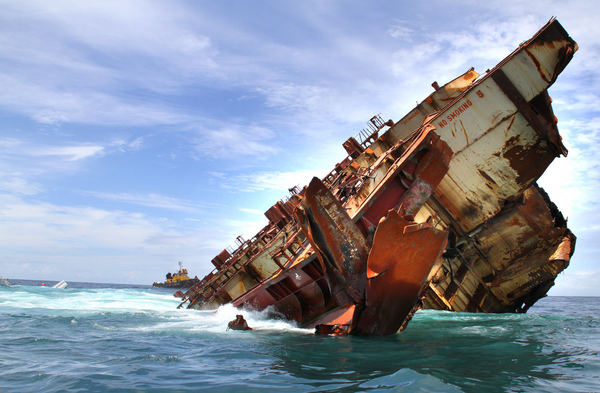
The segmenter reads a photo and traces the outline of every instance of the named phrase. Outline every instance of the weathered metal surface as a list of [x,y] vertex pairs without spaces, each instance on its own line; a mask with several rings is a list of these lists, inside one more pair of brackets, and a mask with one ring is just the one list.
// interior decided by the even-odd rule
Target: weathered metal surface
[[454,153],[449,172],[436,191],[437,197],[459,222],[463,230],[469,232],[499,212],[504,202],[520,195],[534,183],[558,154],[567,154],[559,139],[554,116],[546,110],[539,110],[537,115],[533,109],[543,100],[533,99],[544,92],[555,80],[555,73],[560,72],[573,55],[576,45],[556,21],[551,21],[544,29],[470,87],[454,102],[429,120],[429,124],[434,125],[440,138],[447,142]]
[[415,214],[422,207],[448,171],[448,164],[452,156],[452,152],[446,143],[438,138],[432,127],[424,127],[419,130],[419,134],[409,146],[392,165],[388,167],[385,176],[373,187],[363,186],[363,193],[369,192],[364,199],[358,196],[361,205],[353,204],[351,199],[347,203],[348,211],[364,234],[373,232],[381,218],[385,217],[390,209],[398,209],[402,203],[407,214]]
[[[437,278],[439,290],[452,305],[451,309],[456,311],[482,311],[489,312],[524,311],[537,300],[536,296],[529,298],[532,288],[550,284],[558,274],[567,267],[574,250],[575,238],[566,226],[565,220],[557,210],[553,211],[551,202],[543,191],[534,185],[524,193],[522,198],[506,205],[501,213],[487,222],[485,227],[472,237],[476,240],[471,244],[464,242],[457,247],[457,257],[448,260],[445,264],[447,273],[440,272]],[[447,305],[441,306],[435,293],[430,293],[431,308],[450,309]],[[482,256],[492,263],[493,270],[482,261]],[[462,261],[472,261],[467,269]],[[474,297],[473,302],[468,296]]]
[[406,220],[394,210],[390,210],[388,215],[380,222],[374,237],[372,249],[368,259],[367,270],[366,305],[353,332],[354,334],[384,336],[393,334],[399,330],[405,319],[417,304],[425,286],[429,273],[437,262],[442,263],[441,255],[446,246],[448,232],[432,228],[426,224],[419,224]]
[[401,140],[406,139],[412,132],[420,127],[425,121],[427,117],[445,107],[463,93],[480,75],[472,69],[471,69],[438,89],[419,104],[405,116],[397,122],[386,134],[386,138],[392,145]]
[[313,178],[306,190],[301,206],[297,211],[299,222],[323,266],[325,271],[331,275],[330,282],[336,280],[344,291],[355,303],[360,304],[364,303],[364,292],[366,281],[366,264],[369,248],[366,239],[352,220],[341,204],[318,178]]
[[[316,257],[313,253],[310,257],[301,260],[283,274],[278,275],[257,286],[232,302],[233,306],[249,308],[256,310],[264,310],[268,307],[271,307],[272,312],[298,322],[302,326],[309,326],[311,321],[329,311],[341,307],[334,300],[329,289],[328,282]],[[350,299],[346,297],[341,300],[344,305],[351,304]]]
[[[315,178],[305,190],[291,189],[291,197],[276,204],[265,213],[270,223],[250,240],[239,239],[238,248],[218,255],[213,261],[216,269],[184,295],[182,304],[192,308],[214,308],[225,303],[262,310],[267,308],[305,327],[317,327],[322,334],[388,335],[403,329],[422,302],[426,308],[479,312],[524,312],[550,289],[557,275],[568,266],[576,241],[557,208],[535,182],[556,157],[568,154],[561,141],[547,88],[553,84],[578,47],[557,21],[553,20],[483,77],[471,70],[440,88],[435,82],[436,91],[396,123],[375,116],[368,122],[368,129],[343,144],[349,155],[321,180]],[[443,252],[446,236],[449,244]]]

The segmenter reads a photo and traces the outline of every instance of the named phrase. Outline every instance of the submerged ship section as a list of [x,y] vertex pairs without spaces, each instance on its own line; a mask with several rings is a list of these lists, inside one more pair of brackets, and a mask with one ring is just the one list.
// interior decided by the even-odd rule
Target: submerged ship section
[[417,309],[425,308],[475,312],[524,312],[551,289],[558,274],[568,266],[576,241],[563,216],[536,182],[555,158],[568,155],[560,137],[547,90],[570,61],[578,46],[554,19],[483,77],[472,69],[442,87],[434,83],[435,91],[399,121],[385,121],[379,116],[372,117],[366,129],[342,144],[349,155],[322,179],[314,178],[305,189],[292,188],[289,197],[278,202],[265,213],[270,223],[248,241],[238,236],[236,249],[224,250],[211,261],[216,269],[185,293],[181,307],[211,309],[227,304],[271,312],[322,334],[390,335],[404,329]]

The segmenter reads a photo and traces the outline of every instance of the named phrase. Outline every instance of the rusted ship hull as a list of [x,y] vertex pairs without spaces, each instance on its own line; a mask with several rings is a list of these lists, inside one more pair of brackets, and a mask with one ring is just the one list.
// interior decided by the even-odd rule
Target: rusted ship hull
[[471,70],[436,91],[398,122],[384,122],[379,116],[371,119],[368,130],[342,144],[349,155],[323,180],[315,178],[304,190],[294,190],[290,198],[279,202],[265,213],[270,223],[249,241],[238,238],[237,250],[225,250],[212,260],[216,269],[186,293],[181,307],[210,309],[231,302],[236,306],[262,310],[268,308],[303,327],[315,327],[324,334],[390,335],[402,330],[419,307],[474,312],[523,312],[547,293],[557,275],[568,266],[576,241],[557,208],[535,182],[556,157],[568,154],[561,141],[547,91],[578,48],[557,20],[553,20],[483,77]]

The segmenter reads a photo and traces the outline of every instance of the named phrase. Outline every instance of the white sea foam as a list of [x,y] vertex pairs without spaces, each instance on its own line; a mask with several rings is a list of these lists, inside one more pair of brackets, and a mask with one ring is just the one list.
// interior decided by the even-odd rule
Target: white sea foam
[[166,311],[176,309],[179,300],[167,294],[146,293],[150,290],[130,289],[114,289],[110,288],[92,289],[59,289],[44,287],[33,287],[21,286],[13,290],[9,288],[0,291],[0,302],[3,306],[5,312],[12,309],[42,309],[47,311],[54,310],[61,316],[64,312],[71,314],[96,314],[109,312],[114,313],[130,313]]
[[[234,319],[237,314],[242,313],[255,334],[282,332],[298,334],[313,334],[312,330],[299,328],[291,322],[280,319],[272,319],[273,313],[267,310],[261,312],[237,309],[231,305],[225,305],[213,311],[177,309],[181,301],[167,292],[136,288],[91,288],[83,289],[77,288],[57,289],[48,287],[20,286],[1,290],[0,295],[1,312],[9,314],[21,313],[26,309],[28,314],[34,314],[74,317],[79,316],[83,317],[128,314],[136,315],[141,314],[155,318],[147,323],[121,329],[151,332],[186,331],[192,333],[197,332],[222,333],[227,331],[228,322]],[[111,330],[115,328],[99,323],[95,327],[105,330]],[[251,333],[230,331],[231,335]]]
[[174,330],[196,332],[225,333],[229,322],[235,319],[237,314],[242,314],[247,321],[249,326],[253,328],[252,332],[228,331],[233,335],[237,334],[287,332],[298,334],[313,334],[312,330],[299,328],[291,322],[275,319],[271,319],[267,311],[260,312],[245,310],[240,310],[229,304],[212,311],[179,309],[160,313],[161,321],[155,324],[135,328],[145,331],[167,331]]

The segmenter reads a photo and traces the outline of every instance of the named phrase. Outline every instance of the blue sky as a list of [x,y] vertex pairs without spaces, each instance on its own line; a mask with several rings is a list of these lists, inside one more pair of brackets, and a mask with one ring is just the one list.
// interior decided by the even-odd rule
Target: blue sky
[[184,263],[192,275],[204,276],[213,268],[209,261],[240,234],[248,237],[267,223],[262,213],[296,185],[303,186],[314,175],[323,175],[346,156],[341,143],[358,132],[374,114],[397,120],[432,91],[431,82],[445,83],[472,67],[481,72],[494,66],[555,15],[581,47],[574,59],[550,90],[559,127],[570,156],[556,160],[540,182],[567,217],[579,241],[570,268],[559,277],[551,295],[600,295],[600,208],[598,202],[600,178],[597,148],[600,137],[598,97],[600,82],[600,3],[593,1],[412,2],[384,1],[121,1],[0,1],[0,275],[11,278],[149,284]]

